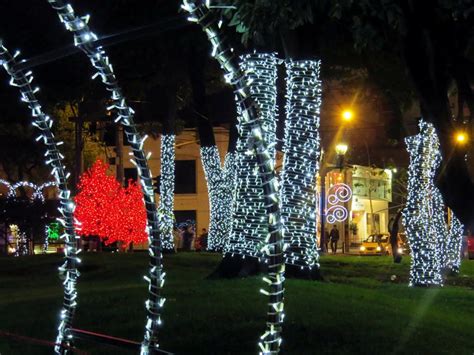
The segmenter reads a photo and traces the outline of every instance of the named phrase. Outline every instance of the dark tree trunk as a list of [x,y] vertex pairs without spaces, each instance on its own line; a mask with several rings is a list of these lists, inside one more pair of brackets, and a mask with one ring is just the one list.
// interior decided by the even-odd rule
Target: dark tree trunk
[[406,0],[401,3],[405,14],[407,31],[403,38],[403,55],[412,78],[419,95],[422,114],[425,120],[433,123],[440,139],[441,149],[443,160],[437,176],[437,184],[443,196],[445,203],[449,206],[464,225],[472,230],[474,223],[472,208],[474,201],[474,185],[471,180],[465,159],[466,150],[453,145],[453,139],[454,127],[447,94],[450,78],[449,74],[450,54],[456,48],[452,48],[457,39],[453,37],[453,29],[448,25],[443,25],[434,20],[438,17],[429,6],[424,6],[422,1]]
[[162,121],[162,135],[170,135],[175,134],[175,121],[177,109],[177,102],[176,98],[177,94],[177,84],[175,81],[171,81],[166,89],[166,95],[167,109]]
[[226,253],[221,261],[215,270],[207,277],[211,279],[220,278],[230,278],[245,277],[259,274],[266,271],[266,264],[262,263],[256,258],[248,256],[244,258],[240,255],[236,255],[232,256]]
[[394,218],[392,226],[389,226],[390,236],[390,241],[394,263],[400,263],[402,260],[402,254],[398,252],[399,246],[398,242],[399,222],[402,215],[402,209],[397,212],[397,214],[395,218]]
[[202,54],[200,57],[196,52],[196,48],[192,47],[188,67],[189,78],[192,91],[193,105],[192,111],[196,121],[199,137],[201,147],[210,147],[216,145],[212,123],[208,116],[208,112],[206,96],[206,90],[204,72],[206,61]]

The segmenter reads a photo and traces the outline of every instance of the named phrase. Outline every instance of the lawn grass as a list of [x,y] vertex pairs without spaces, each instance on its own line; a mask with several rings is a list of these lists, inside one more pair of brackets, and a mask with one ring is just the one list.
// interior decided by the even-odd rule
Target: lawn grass
[[[460,276],[448,279],[447,285],[440,289],[407,288],[409,261],[406,257],[401,265],[394,265],[389,257],[328,256],[320,259],[325,281],[286,280],[286,316],[284,328],[282,353],[289,354],[472,354],[474,350],[474,290],[474,261],[464,261]],[[257,291],[264,285],[259,277],[230,280],[209,280],[205,278],[220,261],[220,256],[205,253],[166,255],[164,262],[167,274],[164,295],[167,299],[163,315],[164,325],[160,336],[162,348],[177,354],[256,354],[258,336],[262,334],[265,324],[266,298]],[[75,323],[76,327],[141,341],[145,316],[146,283],[143,279],[148,261],[146,254],[104,254],[84,254],[79,283],[79,305]],[[52,341],[56,336],[57,318],[61,303],[62,291],[57,275],[57,267],[61,261],[60,255],[48,255],[22,258],[0,258],[0,330]],[[0,354],[51,354],[50,348],[0,338]],[[78,348],[92,354],[125,354],[128,352],[78,341]]]

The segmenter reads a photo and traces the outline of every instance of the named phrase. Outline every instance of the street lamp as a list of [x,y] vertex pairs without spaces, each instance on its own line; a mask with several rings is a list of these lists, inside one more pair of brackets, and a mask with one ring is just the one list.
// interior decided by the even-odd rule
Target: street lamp
[[352,110],[347,109],[342,112],[342,119],[347,122],[351,121],[354,115]]
[[340,143],[336,145],[335,149],[338,156],[344,156],[346,153],[348,149],[348,145],[345,143]]
[[468,140],[468,136],[466,132],[460,130],[455,133],[455,140],[458,145],[464,145],[466,144]]
[[[321,188],[320,201],[320,220],[321,232],[320,245],[322,253],[326,252],[328,251],[326,247],[328,237],[325,232],[326,212],[326,176],[330,168],[338,168],[342,170],[344,169],[344,157],[348,150],[348,145],[345,143],[340,143],[335,146],[335,150],[337,155],[336,160],[336,165],[332,164],[321,164],[320,184]],[[346,183],[346,178],[345,171],[343,171],[343,183]],[[343,233],[345,232],[345,228],[343,228]],[[345,240],[344,245],[348,242]],[[348,252],[348,248],[346,251]]]

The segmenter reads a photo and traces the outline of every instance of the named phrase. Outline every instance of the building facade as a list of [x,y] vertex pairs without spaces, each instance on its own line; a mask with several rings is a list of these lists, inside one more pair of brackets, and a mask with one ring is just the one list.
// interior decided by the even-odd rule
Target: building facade
[[388,233],[389,213],[389,204],[392,200],[392,170],[356,165],[352,165],[341,169],[334,169],[329,171],[326,176],[326,203],[325,207],[326,223],[326,229],[329,230],[334,223],[341,232],[341,239],[347,232],[351,246],[358,245],[371,234],[378,233]]

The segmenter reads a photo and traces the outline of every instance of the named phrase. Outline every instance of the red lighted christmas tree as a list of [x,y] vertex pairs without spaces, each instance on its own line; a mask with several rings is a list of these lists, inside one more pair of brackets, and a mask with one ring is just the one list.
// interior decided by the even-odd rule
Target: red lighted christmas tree
[[78,222],[77,234],[83,236],[98,236],[108,244],[121,240],[127,246],[130,242],[139,243],[147,240],[146,225],[146,214],[141,187],[135,182],[130,179],[128,187],[123,188],[113,176],[107,174],[108,165],[98,159],[91,168],[82,175],[78,186],[79,192],[75,199],[76,207],[74,215]]

